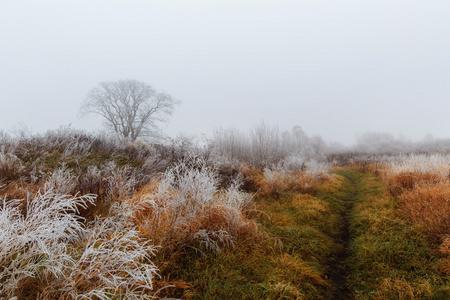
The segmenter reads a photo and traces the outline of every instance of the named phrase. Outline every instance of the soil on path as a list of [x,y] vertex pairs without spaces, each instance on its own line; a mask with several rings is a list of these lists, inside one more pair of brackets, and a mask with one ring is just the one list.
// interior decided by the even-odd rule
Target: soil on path
[[340,212],[341,218],[339,234],[333,236],[334,241],[341,246],[340,250],[331,255],[326,265],[327,269],[327,276],[331,285],[327,293],[327,299],[338,300],[346,300],[353,299],[352,293],[348,287],[347,282],[349,271],[348,259],[350,255],[349,245],[351,237],[349,232],[350,224],[350,213],[353,207],[354,201],[358,194],[357,182],[345,172],[339,172],[339,175],[343,175],[348,181],[343,186],[342,208]]

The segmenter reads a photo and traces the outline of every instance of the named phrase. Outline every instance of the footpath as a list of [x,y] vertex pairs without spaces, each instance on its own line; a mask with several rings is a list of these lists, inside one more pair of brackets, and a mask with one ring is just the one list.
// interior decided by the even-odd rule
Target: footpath
[[[342,182],[339,199],[334,199],[334,209],[340,213],[339,233],[333,236],[335,242],[342,246],[328,258],[326,275],[329,279],[330,286],[325,297],[327,299],[450,299],[450,276],[439,268],[439,257],[435,253],[435,245],[431,244],[425,232],[418,226],[414,225],[402,215],[397,206],[396,199],[387,193],[385,185],[375,175],[348,168],[340,168],[335,171]],[[321,195],[325,199],[330,195]]]

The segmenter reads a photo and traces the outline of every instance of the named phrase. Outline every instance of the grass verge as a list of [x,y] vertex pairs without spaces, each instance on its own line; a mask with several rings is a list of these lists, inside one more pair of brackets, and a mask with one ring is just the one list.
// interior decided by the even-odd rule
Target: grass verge
[[384,185],[378,178],[371,174],[354,171],[348,169],[340,172],[355,182],[358,192],[354,196],[355,205],[351,217],[350,231],[352,238],[350,246],[351,254],[349,262],[351,269],[350,285],[356,299],[450,299],[450,276],[439,270],[439,255],[432,249],[436,248],[427,240],[427,235],[424,228],[414,225],[403,217],[398,210],[396,200],[389,196]]

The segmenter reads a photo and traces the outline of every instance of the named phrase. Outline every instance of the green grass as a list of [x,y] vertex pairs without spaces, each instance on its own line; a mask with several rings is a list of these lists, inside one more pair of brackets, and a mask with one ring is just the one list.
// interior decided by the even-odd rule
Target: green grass
[[430,244],[424,231],[420,228],[414,226],[399,214],[395,200],[386,193],[386,188],[380,180],[371,174],[347,170],[341,171],[341,175],[345,175],[353,181],[358,192],[354,194],[355,205],[351,215],[351,225],[350,229],[352,240],[350,245],[351,255],[349,263],[351,270],[350,285],[356,299],[450,299],[450,277],[439,273],[437,265],[438,258],[432,255],[435,246]]
[[[435,245],[430,244],[424,231],[403,218],[398,211],[395,200],[387,195],[384,184],[373,175],[346,168],[337,170],[332,179],[320,185],[314,195],[300,194],[293,191],[285,191],[275,197],[258,198],[256,208],[265,213],[254,216],[260,227],[261,235],[259,241],[238,241],[235,247],[215,255],[203,257],[193,252],[181,255],[170,264],[161,267],[161,274],[167,282],[182,280],[190,284],[189,288],[168,289],[167,295],[192,299],[329,299],[331,286],[340,282],[347,286],[348,297],[358,299],[450,299],[450,278],[438,271],[438,257],[433,256]],[[348,219],[350,239],[347,259],[337,263],[348,267],[348,279],[341,281],[327,277],[335,266],[329,260],[344,249],[340,239]]]
[[[257,200],[257,209],[266,213],[257,215],[255,219],[260,225],[261,238],[258,242],[239,241],[234,248],[225,250],[219,254],[203,258],[192,254],[186,256],[178,262],[162,269],[162,275],[167,279],[182,279],[193,285],[184,291],[184,297],[189,296],[193,299],[327,299],[326,292],[330,283],[325,277],[326,269],[326,263],[330,254],[340,248],[333,240],[332,235],[336,233],[339,217],[339,213],[331,209],[332,198],[325,200],[306,194],[301,194],[291,191],[281,193],[275,198],[261,198]],[[335,179],[332,191],[329,186],[319,186],[319,195],[322,188],[329,191],[328,195],[340,192],[340,181]],[[183,296],[182,288],[168,295],[179,297]]]

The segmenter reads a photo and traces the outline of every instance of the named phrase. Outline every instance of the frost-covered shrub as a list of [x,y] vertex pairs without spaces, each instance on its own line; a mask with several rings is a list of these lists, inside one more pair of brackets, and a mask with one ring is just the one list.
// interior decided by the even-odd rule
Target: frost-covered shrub
[[30,277],[34,278],[51,275],[56,277],[63,276],[73,264],[74,260],[70,255],[67,244],[79,240],[82,234],[87,233],[76,213],[80,207],[86,207],[87,203],[92,202],[95,197],[91,196],[73,197],[54,193],[53,188],[38,193],[26,203],[26,215],[22,214],[21,205],[23,201],[8,201],[4,200],[0,212],[0,267],[0,283],[0,297],[13,297],[21,281]]
[[290,155],[279,162],[276,169],[289,171],[293,172],[297,171],[297,172],[305,170],[306,166],[307,159],[303,156],[299,155]]
[[388,157],[383,158],[384,163],[387,167],[387,172],[394,174],[398,174],[407,172],[418,173],[432,173],[437,175],[441,178],[445,178],[449,176],[450,166],[450,155],[438,154],[425,155],[425,154],[417,155],[419,154],[413,154],[409,155],[403,155]]
[[292,172],[276,169],[271,170],[273,169],[266,168],[265,170],[264,168],[264,176],[265,182],[266,184],[271,186],[273,185],[277,188],[283,189],[287,188],[287,185],[289,181],[295,181],[296,178],[298,174]]
[[318,161],[311,159],[308,160],[301,156],[297,155],[293,155],[286,158],[279,162],[275,170],[285,173],[294,172],[299,172],[306,171],[307,174],[311,176],[325,175],[326,176],[329,172],[331,167],[330,167],[329,163]]
[[113,164],[109,164],[108,168],[104,168],[104,176],[108,182],[108,193],[115,195],[116,198],[121,199],[130,196],[135,190],[139,183],[136,174],[134,170],[127,166],[120,168],[117,167]]
[[160,157],[160,154],[153,145],[149,145],[143,141],[132,142],[126,139],[121,138],[114,134],[102,133],[92,133],[67,127],[61,127],[55,130],[50,130],[43,134],[25,134],[12,138],[4,134],[0,134],[0,148],[5,147],[7,152],[11,152],[20,158],[30,162],[37,160],[43,161],[47,160],[47,164],[58,161],[60,163],[64,161],[80,166],[84,168],[88,165],[94,164],[98,166],[108,160],[115,160],[123,164],[127,162],[133,162],[135,165],[144,163],[147,159]]
[[[321,163],[311,160],[302,164],[300,171],[296,170],[297,168],[290,169],[284,164],[279,164],[275,167],[271,168],[265,168],[260,179],[256,179],[259,176],[251,175],[258,187],[258,197],[278,197],[281,192],[288,190],[295,190],[301,192],[313,192],[322,181],[329,177],[330,166],[325,163]],[[245,174],[251,174],[250,172],[244,171]]]
[[21,160],[15,155],[13,153],[7,152],[5,151],[5,147],[1,147],[0,150],[0,180],[4,179],[9,180],[7,179],[12,179],[18,175],[17,173],[23,168]]
[[109,162],[99,167],[97,166],[89,166],[85,172],[76,171],[74,174],[74,181],[75,185],[70,189],[71,193],[92,194],[96,194],[95,207],[90,206],[88,210],[83,210],[81,215],[90,219],[99,212],[107,213],[108,210],[114,202],[119,201],[132,195],[132,194],[142,183],[138,177],[139,175],[137,170],[127,166],[118,168],[114,162]]
[[213,138],[210,143],[213,149],[212,154],[221,165],[238,162],[253,166],[260,168],[271,168],[275,165],[284,165],[284,168],[292,170],[292,171],[302,169],[303,163],[312,159],[318,161],[322,161],[326,159],[325,154],[326,146],[322,139],[318,136],[308,137],[301,128],[297,126],[288,131],[279,131],[277,127],[273,127],[263,122],[262,122],[247,133],[234,129],[219,129],[214,132]]
[[219,189],[219,182],[215,170],[207,166],[204,161],[197,159],[189,161],[182,161],[170,168],[163,174],[158,183],[153,185],[147,192],[141,195],[137,201],[141,202],[147,208],[139,218],[140,227],[145,229],[148,237],[158,242],[162,247],[163,251],[174,247],[194,245],[203,246],[208,251],[219,251],[221,246],[231,246],[237,237],[240,227],[245,226],[247,221],[241,212],[251,200],[251,196],[239,190],[240,183],[236,181],[227,189]]
[[68,170],[64,168],[56,170],[49,175],[45,183],[45,190],[53,190],[54,193],[59,194],[66,195],[72,193],[76,185],[76,179],[74,175]]
[[306,173],[311,176],[328,176],[331,167],[330,166],[328,163],[320,162],[314,160],[310,160],[310,161],[306,163]]
[[85,241],[80,256],[72,265],[71,270],[59,283],[55,292],[60,293],[73,299],[109,299],[113,297],[124,297],[128,299],[152,299],[153,281],[157,274],[157,268],[151,261],[152,256],[156,253],[156,247],[138,237],[138,232],[126,223],[118,222],[117,218],[106,218],[96,222]]
[[427,155],[421,154],[411,154],[409,155],[386,156],[381,157],[374,161],[371,161],[369,165],[374,169],[376,173],[380,175],[384,182],[389,185],[392,194],[397,195],[402,192],[403,189],[410,190],[414,188],[419,183],[429,183],[435,184],[439,182],[444,182],[448,180],[450,173],[450,155],[436,154]]
[[172,195],[170,204],[175,222],[183,222],[188,219],[193,219],[199,214],[203,213],[203,210],[214,204],[219,200],[214,196],[217,191],[217,180],[216,175],[212,169],[204,165],[201,161],[198,166],[194,165],[198,162],[187,162],[186,161],[178,164],[166,171],[161,182],[162,187],[169,187],[175,191]]
[[130,218],[140,207],[131,206],[126,202],[115,202],[107,218],[97,218],[86,226],[86,222],[80,215],[80,210],[85,209],[95,201],[95,195],[71,196],[62,193],[73,188],[74,176],[67,170],[61,169],[50,175],[40,191],[25,200],[9,200],[3,199],[0,212],[0,298],[27,298],[52,299],[56,298],[67,299],[110,299],[114,297],[130,299],[150,299],[154,293],[153,288],[153,281],[158,271],[150,258],[155,254],[156,248],[147,241],[140,238]]

